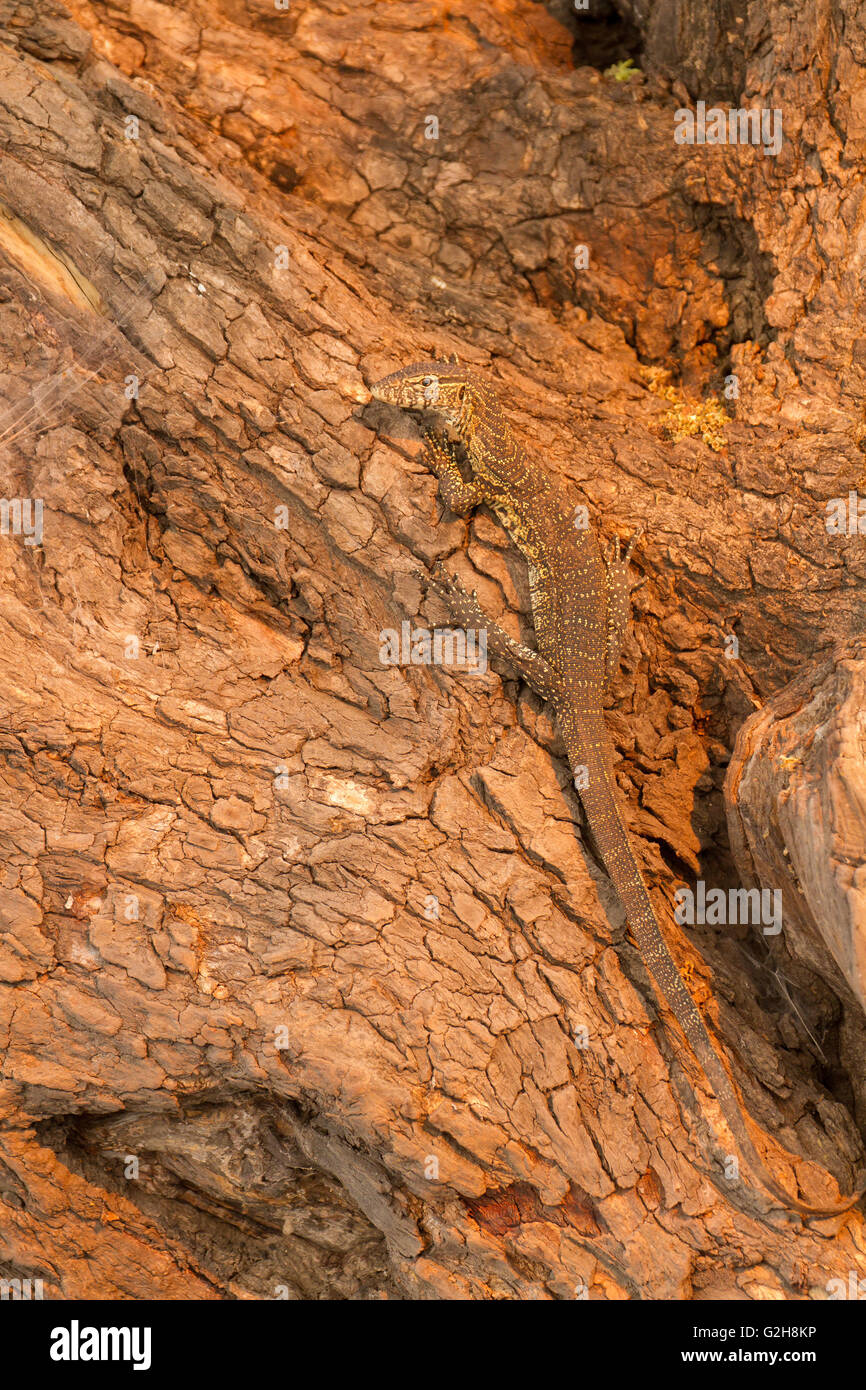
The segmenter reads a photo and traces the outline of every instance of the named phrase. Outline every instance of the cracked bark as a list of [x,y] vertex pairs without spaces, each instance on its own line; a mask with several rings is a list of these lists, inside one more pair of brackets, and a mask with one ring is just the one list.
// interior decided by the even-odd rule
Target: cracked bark
[[[294,4],[281,14],[269,0],[45,4],[0,0],[0,474],[3,497],[43,499],[43,544],[1,538],[0,1261],[6,1277],[41,1278],[50,1297],[570,1298],[825,1297],[828,1281],[862,1269],[859,1213],[804,1229],[747,1186],[709,1182],[715,1106],[674,1026],[655,1000],[610,888],[579,833],[580,813],[544,709],[504,674],[381,665],[380,632],[444,614],[425,600],[418,569],[444,558],[514,633],[532,641],[524,568],[490,518],[443,515],[414,435],[365,403],[365,382],[417,356],[457,351],[496,382],[518,435],[580,488],[603,536],[646,526],[637,564],[646,576],[608,713],[633,830],[670,942],[727,1054],[771,1167],[816,1200],[850,1188],[861,1150],[863,1024],[855,977],[832,964],[833,891],[856,868],[864,837],[857,802],[827,864],[811,825],[836,765],[803,755],[829,690],[851,709],[862,669],[862,540],[825,529],[825,504],[862,482],[864,332],[859,292],[865,29],[853,0],[803,15],[777,0],[745,6],[648,0],[579,17],[561,3]],[[673,923],[673,893],[682,882],[734,887],[785,886],[787,933]],[[783,109],[783,150],[675,145],[673,111],[695,99]],[[678,428],[734,375],[720,450]],[[601,68],[632,54],[647,70],[620,83]],[[838,737],[856,763],[863,750],[852,713]],[[785,780],[759,775],[784,744]],[[762,814],[776,838],[756,853]]]

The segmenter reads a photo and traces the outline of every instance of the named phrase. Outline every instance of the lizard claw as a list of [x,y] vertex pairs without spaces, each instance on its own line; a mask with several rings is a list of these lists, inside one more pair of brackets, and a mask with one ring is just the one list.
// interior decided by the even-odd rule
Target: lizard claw
[[436,563],[432,572],[419,569],[416,571],[420,579],[435,592],[441,595],[448,593],[449,578],[440,561]]
[[608,567],[618,566],[624,569],[628,566],[636,543],[644,533],[645,528],[641,525],[635,532],[629,542],[623,555],[619,535],[614,536],[608,545],[605,555],[605,562]]
[[456,597],[469,601],[469,593],[459,576],[449,574],[440,560],[435,565],[432,575],[428,574],[424,576],[428,584],[435,592],[453,604]]
[[645,528],[642,524],[635,532],[630,540],[624,556],[624,563],[628,565],[632,553],[636,543],[645,532]]

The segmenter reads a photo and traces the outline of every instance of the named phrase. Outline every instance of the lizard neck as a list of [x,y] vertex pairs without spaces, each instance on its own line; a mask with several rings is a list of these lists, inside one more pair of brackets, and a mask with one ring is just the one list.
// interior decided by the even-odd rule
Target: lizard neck
[[456,427],[464,447],[473,472],[491,494],[490,501],[499,496],[515,501],[521,490],[526,490],[530,471],[527,458],[509,426],[493,393],[482,387],[475,386],[464,397]]

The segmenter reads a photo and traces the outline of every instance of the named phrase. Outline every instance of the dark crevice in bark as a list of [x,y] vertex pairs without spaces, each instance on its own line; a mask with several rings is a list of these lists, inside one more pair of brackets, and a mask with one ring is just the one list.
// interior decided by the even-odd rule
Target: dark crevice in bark
[[586,8],[575,9],[574,0],[546,0],[547,6],[573,33],[572,57],[576,67],[589,66],[604,70],[613,65],[630,59],[638,67],[643,48],[643,38],[639,28],[618,10],[611,0],[587,0]]
[[57,1116],[37,1126],[38,1141],[55,1152],[66,1168],[107,1193],[131,1202],[172,1241],[186,1250],[191,1261],[218,1284],[261,1298],[318,1299],[352,1299],[402,1296],[390,1275],[386,1242],[338,1181],[306,1161],[280,1124],[277,1107],[249,1095],[187,1103],[176,1113],[105,1116]]
[[767,319],[765,306],[774,284],[776,268],[772,254],[761,250],[756,232],[750,222],[733,214],[729,208],[710,202],[693,202],[690,206],[691,217],[702,238],[701,260],[711,274],[723,278],[725,299],[730,309],[730,322],[722,329],[717,330],[713,340],[718,348],[720,369],[724,370],[732,345],[750,340],[765,348],[778,335]]

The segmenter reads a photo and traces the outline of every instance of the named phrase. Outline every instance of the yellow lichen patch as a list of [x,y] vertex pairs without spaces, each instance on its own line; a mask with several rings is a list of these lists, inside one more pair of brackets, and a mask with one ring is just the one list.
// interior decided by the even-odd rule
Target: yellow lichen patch
[[72,265],[62,253],[53,248],[0,202],[0,251],[4,252],[26,273],[79,308],[94,310],[101,314],[104,310],[103,302],[95,286]]
[[726,447],[724,432],[729,416],[717,398],[698,403],[680,402],[675,403],[662,419],[662,423],[669,433],[672,440],[677,443],[684,438],[697,435],[714,451],[720,451]]
[[687,400],[680,389],[670,383],[670,373],[661,367],[641,367],[641,374],[652,393],[671,403],[671,407],[662,418],[662,424],[674,443],[689,437],[699,436],[711,449],[718,452],[726,447],[725,430],[730,418],[722,403],[714,395],[705,401],[697,402]]

